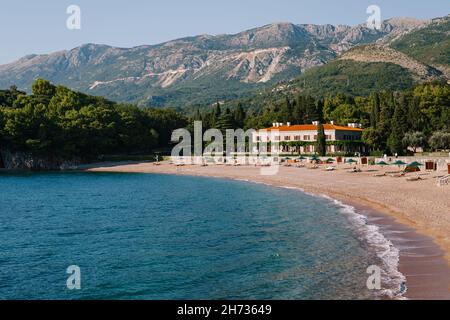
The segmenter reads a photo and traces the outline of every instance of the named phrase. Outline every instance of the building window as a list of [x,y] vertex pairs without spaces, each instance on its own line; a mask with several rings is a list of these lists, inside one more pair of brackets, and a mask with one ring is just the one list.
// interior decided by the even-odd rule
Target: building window
[[285,136],[284,139],[286,141],[290,141],[291,139],[291,137],[289,136]]
[[310,136],[308,135],[304,135],[303,138],[303,140],[308,141],[310,140]]
[[294,136],[294,140],[296,141],[300,141],[301,140],[301,136],[297,135],[298,136]]

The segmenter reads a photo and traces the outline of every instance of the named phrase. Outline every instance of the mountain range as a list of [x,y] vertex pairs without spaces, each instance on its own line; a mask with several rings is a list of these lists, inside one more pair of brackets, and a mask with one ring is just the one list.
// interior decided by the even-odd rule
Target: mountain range
[[180,107],[210,104],[216,101],[239,98],[253,93],[259,89],[295,85],[317,95],[340,86],[348,87],[351,80],[359,81],[357,77],[375,79],[366,83],[367,90],[384,81],[377,78],[389,74],[393,75],[392,82],[384,85],[392,89],[401,88],[415,83],[437,79],[450,80],[450,15],[441,18],[425,21],[408,18],[397,18],[384,21],[380,30],[369,29],[365,24],[355,26],[276,23],[230,35],[203,35],[175,40],[156,45],[147,45],[130,48],[118,48],[105,45],[87,44],[70,50],[41,55],[28,55],[14,62],[0,66],[0,89],[14,85],[28,92],[34,79],[43,78],[92,95],[101,95],[115,101],[135,103],[141,106],[169,106]]

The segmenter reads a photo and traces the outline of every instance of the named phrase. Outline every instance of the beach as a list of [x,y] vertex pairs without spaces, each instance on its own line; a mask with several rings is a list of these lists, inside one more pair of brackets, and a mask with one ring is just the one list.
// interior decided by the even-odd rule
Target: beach
[[406,177],[395,177],[389,176],[375,177],[373,172],[363,168],[363,172],[350,173],[345,165],[329,172],[323,168],[313,169],[280,166],[278,174],[272,175],[261,175],[261,168],[252,166],[228,166],[224,165],[202,166],[189,165],[183,166],[175,166],[165,161],[157,165],[150,163],[104,163],[81,167],[84,171],[145,173],[200,176],[233,179],[265,184],[281,187],[297,188],[316,195],[325,195],[354,207],[368,217],[368,221],[378,226],[383,233],[400,251],[399,269],[406,276],[408,284],[407,297],[413,299],[450,299],[450,186],[437,187],[436,182],[436,173],[422,173],[420,181],[407,181]]

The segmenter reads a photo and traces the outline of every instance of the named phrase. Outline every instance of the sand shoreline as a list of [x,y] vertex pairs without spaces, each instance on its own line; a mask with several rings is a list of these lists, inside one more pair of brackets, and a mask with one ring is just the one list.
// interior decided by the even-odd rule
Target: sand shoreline
[[408,292],[406,296],[413,299],[450,299],[450,187],[437,187],[432,174],[423,176],[424,181],[408,182],[404,178],[374,177],[372,172],[349,173],[343,168],[333,172],[326,172],[322,170],[309,170],[305,168],[281,167],[279,173],[273,176],[262,176],[259,167],[211,166],[206,167],[196,166],[188,166],[178,167],[165,163],[157,166],[149,163],[105,163],[82,167],[84,171],[147,173],[200,176],[232,179],[267,184],[272,186],[297,188],[315,195],[325,195],[355,207],[370,219],[375,217],[371,222],[379,227],[387,239],[400,248],[400,271],[406,275],[408,282]]

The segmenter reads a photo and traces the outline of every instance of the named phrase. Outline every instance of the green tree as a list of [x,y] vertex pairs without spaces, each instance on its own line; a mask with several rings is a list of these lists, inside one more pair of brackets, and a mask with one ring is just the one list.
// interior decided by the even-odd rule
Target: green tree
[[319,123],[318,127],[317,128],[317,136],[316,149],[317,153],[321,156],[325,156],[326,154],[326,139],[324,127],[322,123]]
[[241,128],[245,127],[244,126],[246,115],[241,103],[238,103],[238,104],[234,112],[234,122],[236,126],[236,127]]
[[33,83],[32,88],[32,93],[35,100],[39,103],[41,103],[48,104],[50,100],[53,96],[54,95],[56,90],[55,86],[50,83],[49,81],[42,79],[38,79]]
[[407,120],[406,115],[403,104],[398,104],[395,108],[394,114],[391,122],[391,126],[390,135],[388,141],[388,145],[391,153],[394,154],[402,155],[404,152],[403,142],[403,138],[407,129]]
[[446,150],[450,149],[450,132],[442,131],[436,131],[438,132],[434,132],[432,136],[430,137],[429,142],[430,146],[435,150]]
[[380,104],[379,95],[376,93],[372,93],[370,97],[370,125],[372,128],[376,128],[379,120],[380,114],[379,116],[380,110]]
[[232,115],[230,110],[227,108],[224,113],[219,119],[216,124],[215,128],[221,130],[224,134],[227,129],[233,129],[234,127],[234,119]]
[[416,153],[417,149],[420,148],[424,148],[426,145],[427,139],[424,133],[420,132],[409,132],[405,134],[405,135],[402,142],[403,142],[403,146],[406,148],[412,148],[414,153]]

